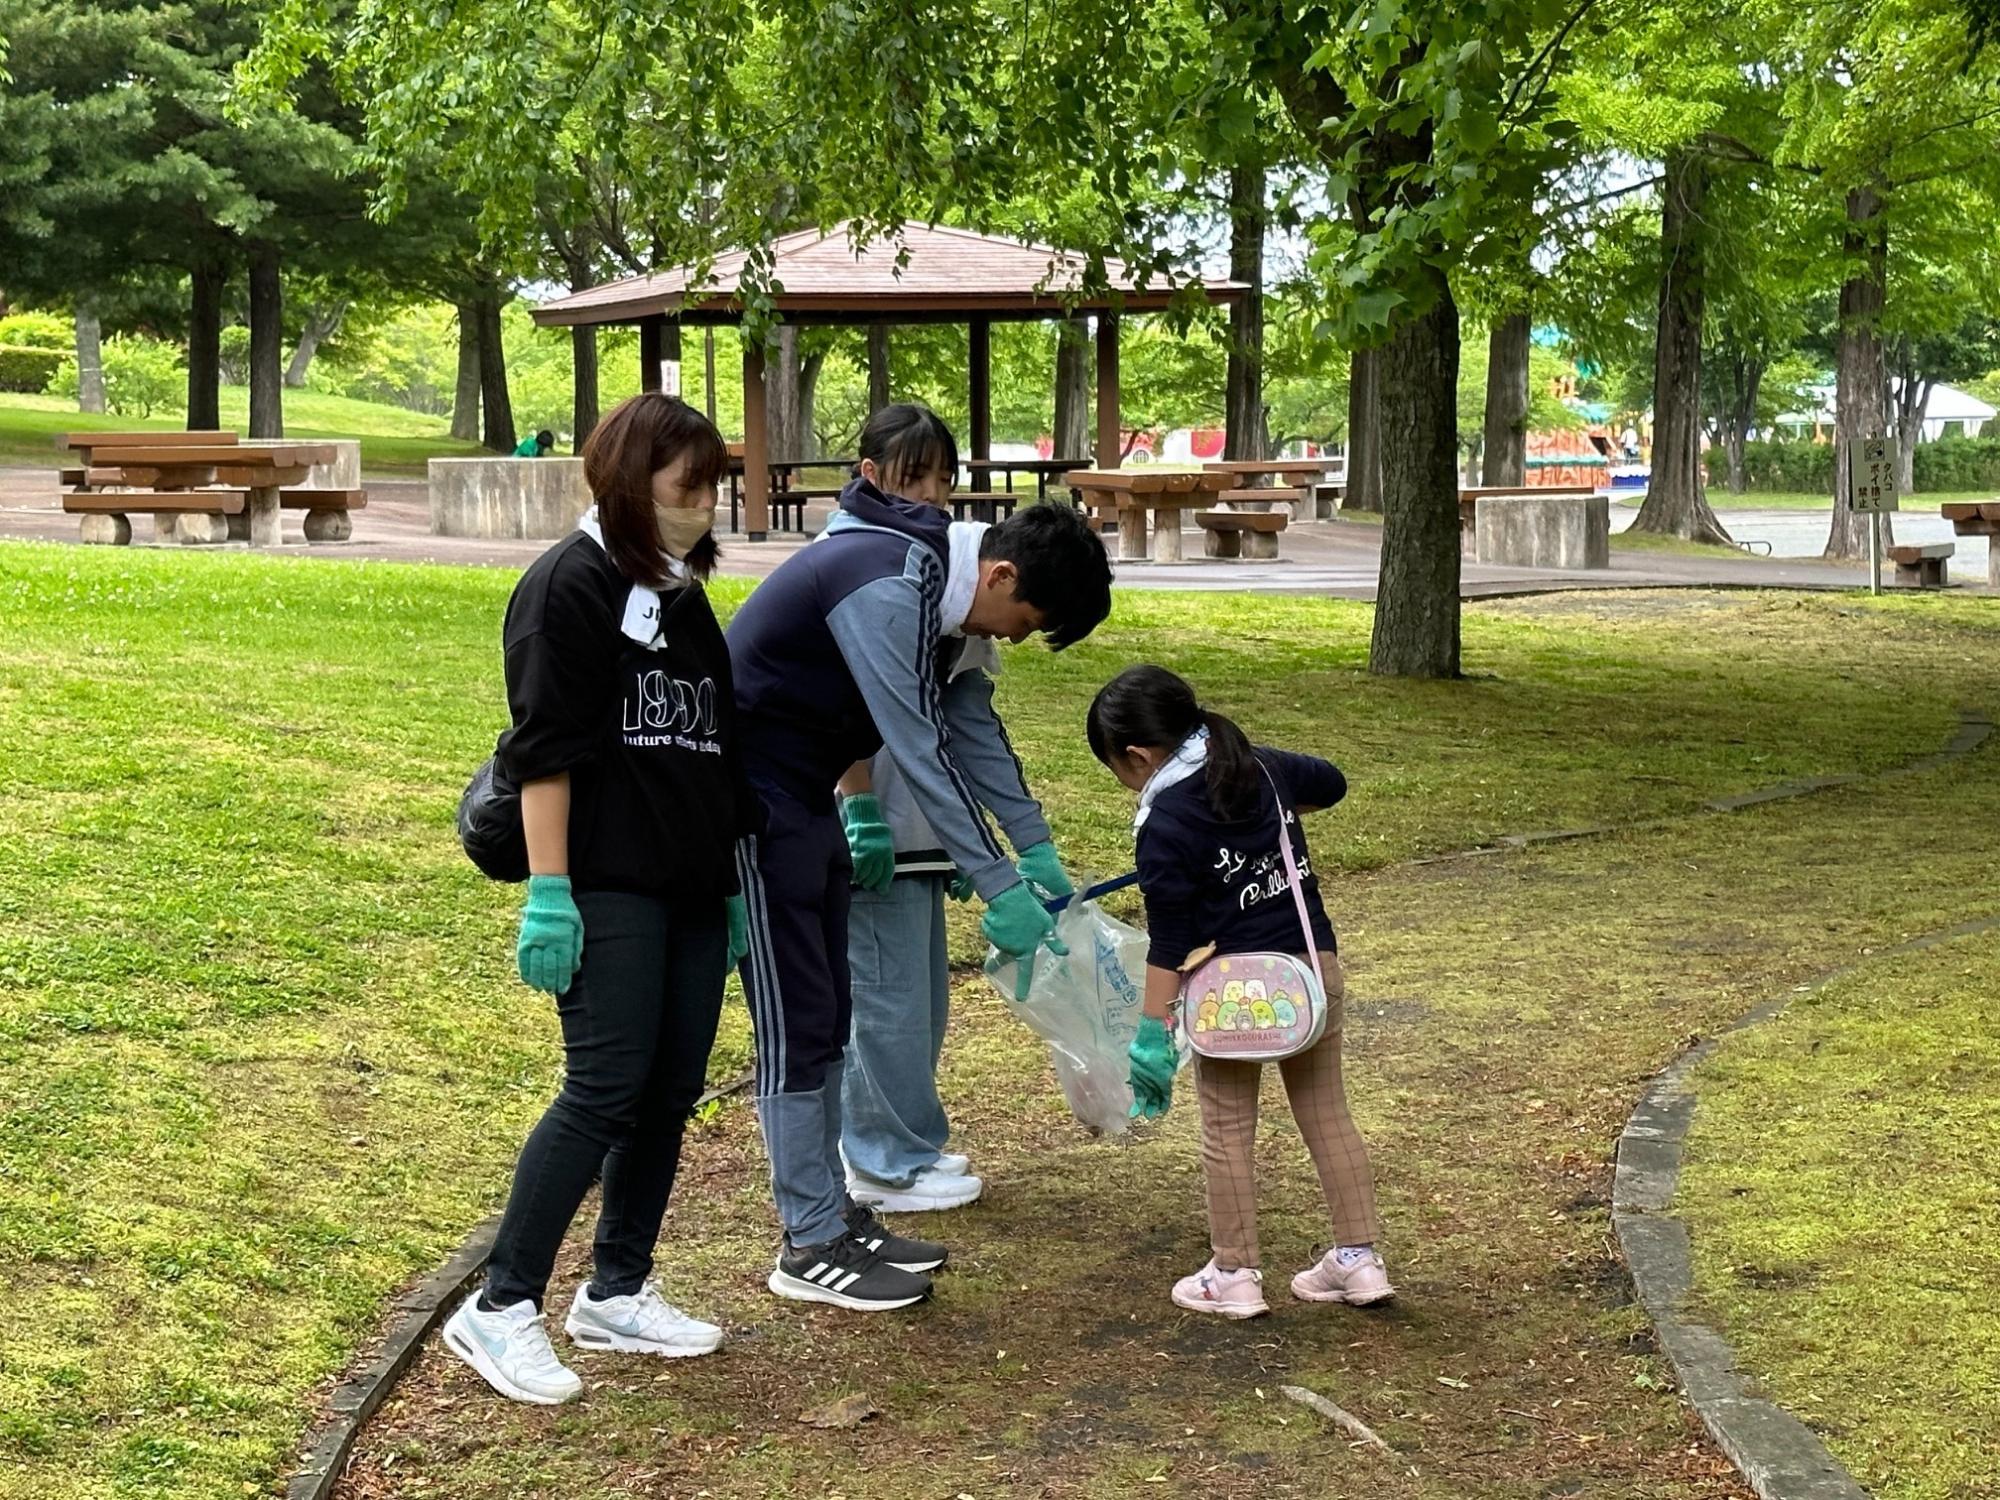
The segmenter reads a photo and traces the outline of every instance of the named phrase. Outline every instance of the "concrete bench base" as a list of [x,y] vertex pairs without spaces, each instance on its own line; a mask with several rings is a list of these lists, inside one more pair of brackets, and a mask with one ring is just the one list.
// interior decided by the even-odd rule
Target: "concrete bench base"
[[1216,559],[1275,560],[1279,555],[1279,537],[1291,519],[1288,512],[1205,511],[1197,513],[1195,519],[1203,532],[1205,556]]
[[431,532],[436,535],[490,539],[559,539],[568,533],[591,502],[581,458],[525,458],[497,457],[474,459],[431,459],[428,465]]
[[1481,563],[1505,566],[1571,570],[1609,569],[1609,497],[1603,494],[1538,496],[1478,496],[1475,514],[1475,559]]
[[1899,586],[1922,588],[1942,588],[1948,585],[1948,560],[1955,552],[1955,543],[1944,542],[1919,545],[1901,545],[1888,547],[1885,554],[1895,565],[1894,581]]

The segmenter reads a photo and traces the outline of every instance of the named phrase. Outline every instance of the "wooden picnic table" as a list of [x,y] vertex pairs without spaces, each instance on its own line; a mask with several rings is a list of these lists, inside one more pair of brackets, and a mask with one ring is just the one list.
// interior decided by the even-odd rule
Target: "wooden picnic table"
[[[68,445],[87,453],[93,485],[114,484],[132,492],[136,502],[148,494],[170,495],[237,487],[247,492],[241,512],[233,515],[218,505],[215,512],[230,515],[228,534],[257,546],[280,546],[281,489],[304,480],[314,465],[334,462],[338,451],[330,443],[271,446],[237,442],[233,433],[209,442],[184,441],[198,434],[161,434],[169,442],[101,442],[96,435],[80,434],[81,441]],[[129,509],[148,509],[144,503],[135,503]]]
[[1295,521],[1320,520],[1316,491],[1322,478],[1337,469],[1344,469],[1344,461],[1327,458],[1300,459],[1226,460],[1204,463],[1204,471],[1226,474],[1237,482],[1222,492],[1220,499],[1227,506],[1237,509],[1266,510],[1283,505]]
[[1988,585],[2000,590],[2000,498],[1978,502],[1946,502],[1939,507],[1941,515],[1953,523],[1954,533],[1959,536],[1980,536],[1986,539]]
[[[782,530],[789,519],[791,529],[803,533],[806,525],[806,505],[810,500],[838,498],[841,487],[808,487],[798,484],[799,476],[807,468],[833,468],[850,471],[859,460],[835,456],[826,458],[767,460],[771,486],[767,501],[774,519]],[[739,531],[744,465],[741,443],[727,444],[730,515],[730,532]]]
[[[1181,513],[1208,507],[1229,486],[1231,475],[1198,470],[1149,467],[1128,469],[1075,469],[1064,473],[1063,482],[1075,491],[1083,508],[1115,514],[1121,560],[1183,561]],[[1152,541],[1149,555],[1147,540],[1149,514],[1152,521]]]

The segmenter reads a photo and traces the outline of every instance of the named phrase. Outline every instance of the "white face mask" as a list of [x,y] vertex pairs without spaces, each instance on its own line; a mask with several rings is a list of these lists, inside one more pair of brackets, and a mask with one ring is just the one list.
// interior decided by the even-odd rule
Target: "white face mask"
[[684,559],[712,530],[714,511],[708,508],[655,506],[656,526],[663,547],[668,554],[677,559]]

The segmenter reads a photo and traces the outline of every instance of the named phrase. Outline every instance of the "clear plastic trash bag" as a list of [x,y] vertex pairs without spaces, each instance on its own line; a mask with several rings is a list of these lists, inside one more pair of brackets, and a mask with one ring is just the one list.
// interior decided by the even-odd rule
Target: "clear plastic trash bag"
[[1079,1121],[1097,1132],[1118,1136],[1128,1129],[1133,1098],[1129,1082],[1129,1048],[1140,1022],[1148,940],[1145,932],[1104,913],[1094,901],[1076,900],[1056,915],[1057,935],[1069,948],[1067,957],[1040,948],[1026,966],[990,948],[983,968],[1014,1016],[1047,1042],[1055,1071],[1069,1107]]

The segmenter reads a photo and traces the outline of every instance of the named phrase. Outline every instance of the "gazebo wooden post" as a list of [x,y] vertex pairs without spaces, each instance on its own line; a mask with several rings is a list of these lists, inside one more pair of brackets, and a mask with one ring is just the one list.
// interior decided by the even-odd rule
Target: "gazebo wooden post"
[[745,340],[743,354],[744,453],[743,466],[745,528],[749,541],[765,541],[768,536],[770,482],[766,388],[766,356],[761,340]]
[[[981,460],[991,459],[991,322],[988,318],[974,317],[969,322],[969,396],[971,458]],[[982,466],[971,471],[970,489],[976,494],[988,494],[992,489],[991,472]],[[975,519],[988,522],[995,520],[992,502],[984,501],[974,505]]]
[[1120,419],[1119,366],[1119,321],[1116,314],[1107,310],[1098,315],[1096,359],[1097,394],[1097,429],[1095,459],[1099,469],[1114,469],[1120,466],[1122,451]]
[[666,321],[665,316],[652,316],[641,320],[639,326],[640,337],[641,391],[657,391],[662,388],[661,367],[664,356]]
[[[1097,328],[1097,411],[1096,464],[1099,469],[1120,468],[1122,453],[1119,382],[1119,321],[1117,315],[1107,309],[1099,314]],[[1116,513],[1120,557],[1143,558],[1147,556],[1146,511],[1141,505],[1120,506]]]

